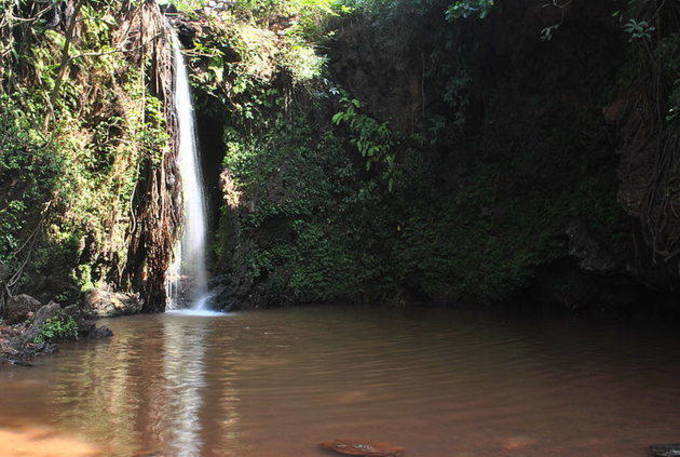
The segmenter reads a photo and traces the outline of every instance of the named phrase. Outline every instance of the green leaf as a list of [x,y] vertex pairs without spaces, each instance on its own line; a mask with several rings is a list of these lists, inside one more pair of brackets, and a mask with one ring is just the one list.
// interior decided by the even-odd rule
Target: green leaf
[[332,121],[335,125],[339,125],[344,119],[344,114],[343,112],[339,112],[332,116]]

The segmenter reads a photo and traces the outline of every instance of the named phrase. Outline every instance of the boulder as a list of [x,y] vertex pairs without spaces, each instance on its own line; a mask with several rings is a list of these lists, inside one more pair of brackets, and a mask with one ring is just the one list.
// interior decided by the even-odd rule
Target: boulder
[[78,323],[79,335],[91,339],[97,339],[110,337],[114,334],[107,326],[96,326],[95,323],[90,316],[83,312],[83,310],[77,305],[70,305],[63,309],[64,314],[71,317]]
[[650,446],[650,452],[653,457],[680,457],[680,443],[676,443],[674,444],[659,444]]
[[15,324],[27,320],[42,307],[42,303],[36,299],[26,294],[21,294],[7,299],[4,309],[3,316],[5,321],[9,324]]
[[143,302],[138,295],[134,294],[115,292],[105,288],[101,288],[92,290],[85,299],[85,308],[88,313],[97,317],[112,317],[137,313],[142,312]]
[[75,305],[70,305],[63,308],[63,311],[66,316],[72,317],[75,321],[79,322],[87,319],[80,306],[73,304]]
[[49,304],[41,307],[35,314],[28,328],[22,336],[23,342],[32,342],[41,332],[41,330],[46,321],[60,314],[62,311],[61,305],[55,302],[50,302]]

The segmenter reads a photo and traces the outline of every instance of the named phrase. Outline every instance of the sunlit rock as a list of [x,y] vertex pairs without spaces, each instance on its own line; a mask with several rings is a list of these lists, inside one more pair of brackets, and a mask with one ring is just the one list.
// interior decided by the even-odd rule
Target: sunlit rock
[[106,288],[92,290],[87,296],[85,300],[85,305],[86,311],[95,316],[100,317],[111,317],[137,313],[142,310],[143,302],[137,294],[114,292]]
[[4,311],[3,316],[6,322],[10,324],[18,323],[26,320],[32,316],[32,314],[39,310],[43,304],[36,299],[26,294],[22,294],[8,298]]

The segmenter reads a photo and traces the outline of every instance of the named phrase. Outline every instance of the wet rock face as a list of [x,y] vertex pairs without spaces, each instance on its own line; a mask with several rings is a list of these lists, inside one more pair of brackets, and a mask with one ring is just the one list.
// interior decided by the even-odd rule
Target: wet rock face
[[85,310],[90,314],[99,317],[112,317],[137,313],[142,312],[143,302],[138,295],[134,294],[115,292],[105,289],[95,289],[89,293],[85,300]]
[[27,320],[42,307],[42,303],[36,299],[26,294],[23,294],[11,297],[7,300],[3,314],[4,321],[9,324],[15,324]]
[[607,250],[594,236],[588,229],[585,223],[581,221],[574,221],[565,231],[569,239],[569,254],[578,260],[580,268],[584,271],[589,272],[607,273],[615,270],[617,266],[617,262]]

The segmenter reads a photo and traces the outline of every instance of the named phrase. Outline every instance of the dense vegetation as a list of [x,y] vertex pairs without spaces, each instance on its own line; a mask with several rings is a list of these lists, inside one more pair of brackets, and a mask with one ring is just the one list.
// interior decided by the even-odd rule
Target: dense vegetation
[[3,292],[28,291],[46,300],[52,298],[67,302],[79,299],[81,293],[107,281],[124,288],[124,269],[135,222],[133,201],[136,189],[151,167],[157,167],[169,143],[162,98],[153,90],[151,52],[158,37],[144,37],[144,27],[151,29],[142,3],[90,1],[54,2],[50,8],[40,2],[3,0],[0,5],[2,13],[0,25],[0,149],[0,194],[4,203],[0,211],[0,263],[5,271]]
[[[651,281],[664,290],[667,273],[650,274],[656,253],[644,245],[646,234],[638,230],[639,200],[626,208],[616,194],[623,191],[620,153],[630,142],[617,119],[605,118],[615,104],[655,78],[661,86],[653,101],[666,116],[657,127],[671,131],[677,104],[677,10],[654,2],[554,4],[550,2],[447,2],[443,1],[344,2],[316,28],[291,27],[284,36],[308,39],[302,43],[329,60],[319,73],[278,65],[264,76],[251,70],[249,58],[263,53],[246,51],[238,40],[219,56],[233,73],[214,89],[204,83],[211,64],[196,58],[196,88],[211,107],[209,118],[223,125],[224,172],[222,182],[226,197],[218,239],[216,268],[226,272],[235,305],[274,306],[282,303],[367,301],[400,304],[416,302],[489,303],[529,296],[573,309],[591,305],[626,306],[641,298],[640,282]],[[243,27],[244,20],[231,18],[198,34],[199,47],[228,29]],[[251,27],[271,28],[272,18],[257,16],[246,21]],[[654,24],[664,24],[665,35],[655,34]]]
[[[205,7],[199,2],[182,2],[173,17],[189,58],[206,173],[214,192],[213,271],[222,306],[247,307],[326,302],[487,304],[528,298],[573,309],[596,306],[627,308],[653,291],[657,298],[674,300],[672,283],[678,279],[678,110],[680,106],[680,8],[664,1],[430,0],[250,0]],[[145,291],[129,271],[140,254],[130,255],[137,212],[153,167],[163,167],[173,143],[165,98],[153,88],[155,64],[140,38],[128,45],[137,2],[86,0],[63,2],[73,10],[58,22],[36,2],[0,0],[4,13],[0,29],[0,149],[0,262],[8,272],[2,279],[11,289],[76,300],[82,292],[109,282],[114,288]]]

